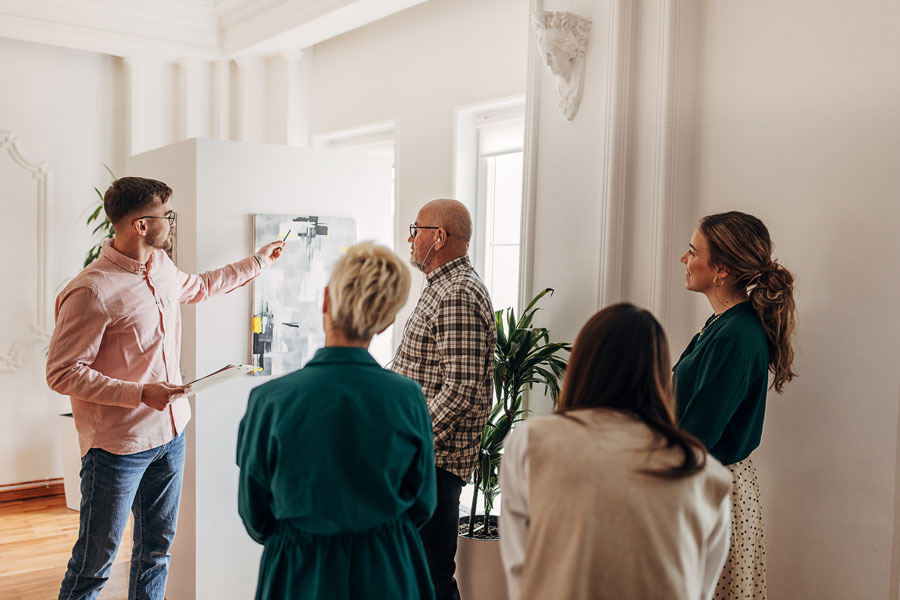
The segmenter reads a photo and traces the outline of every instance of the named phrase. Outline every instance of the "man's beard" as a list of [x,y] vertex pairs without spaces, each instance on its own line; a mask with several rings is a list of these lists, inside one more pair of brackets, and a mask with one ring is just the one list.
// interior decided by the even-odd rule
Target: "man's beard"
[[174,245],[174,238],[175,230],[171,228],[165,237],[154,238],[148,239],[148,245],[154,248],[163,250],[167,252],[171,251]]
[[410,254],[409,262],[413,266],[424,273],[426,272],[426,268],[428,264],[429,259],[433,259],[433,247],[429,249],[422,261],[418,262],[414,254]]

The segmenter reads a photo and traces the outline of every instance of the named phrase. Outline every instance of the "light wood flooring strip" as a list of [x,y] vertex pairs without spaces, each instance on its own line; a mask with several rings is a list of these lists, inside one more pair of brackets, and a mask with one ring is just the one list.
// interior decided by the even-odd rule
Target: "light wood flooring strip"
[[[55,599],[74,543],[77,537],[79,513],[65,508],[65,496],[58,495],[24,500],[17,500],[0,503],[0,600],[32,600]],[[126,598],[128,573],[131,550],[131,521],[124,534],[109,582],[100,595],[100,600],[117,600]]]

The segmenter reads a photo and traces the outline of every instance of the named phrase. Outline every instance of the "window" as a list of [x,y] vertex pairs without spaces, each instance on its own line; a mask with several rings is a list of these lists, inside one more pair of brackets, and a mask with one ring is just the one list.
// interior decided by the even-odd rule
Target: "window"
[[478,127],[478,162],[477,221],[479,225],[476,240],[478,262],[495,309],[503,309],[511,306],[518,310],[519,274],[521,236],[524,119],[520,117],[494,122],[489,121]]
[[[495,310],[515,307],[518,313],[524,156],[524,96],[457,109],[456,120],[454,197],[466,204],[473,216],[473,237],[470,249],[473,265],[486,284]],[[465,516],[471,511],[472,485],[468,484],[463,489],[460,501],[460,513]],[[500,515],[500,495],[494,501],[494,514]],[[480,512],[481,499],[475,510]]]
[[473,216],[473,237],[470,249],[471,258],[476,270],[483,278],[490,294],[495,309],[518,308],[522,210],[524,143],[524,96],[516,96],[456,109],[454,184],[454,197],[466,204]]

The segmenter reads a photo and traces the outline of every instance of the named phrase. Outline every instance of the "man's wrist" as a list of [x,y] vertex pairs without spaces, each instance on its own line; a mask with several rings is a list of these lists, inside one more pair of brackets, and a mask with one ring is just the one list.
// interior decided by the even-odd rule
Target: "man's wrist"
[[261,270],[265,269],[267,265],[264,258],[262,256],[259,252],[254,252],[253,257],[257,262]]

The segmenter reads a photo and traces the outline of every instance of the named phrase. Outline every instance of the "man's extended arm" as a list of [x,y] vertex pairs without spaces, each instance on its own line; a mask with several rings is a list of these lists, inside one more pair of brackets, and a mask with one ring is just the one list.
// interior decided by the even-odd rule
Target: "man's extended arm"
[[[178,271],[178,281],[181,289],[180,302],[184,304],[191,304],[201,302],[211,297],[228,292],[244,285],[258,275],[263,267],[254,255],[232,264],[196,275]],[[265,266],[271,265],[280,255],[284,242],[278,241],[264,246],[257,251]]]

